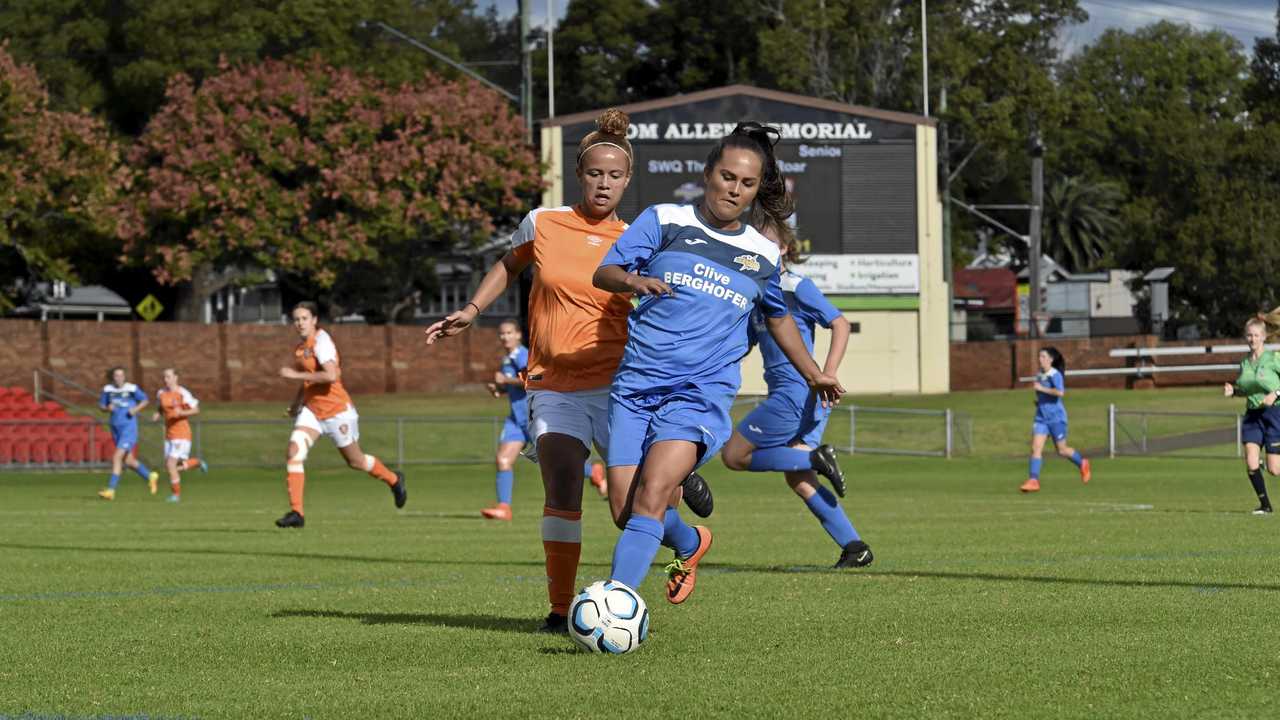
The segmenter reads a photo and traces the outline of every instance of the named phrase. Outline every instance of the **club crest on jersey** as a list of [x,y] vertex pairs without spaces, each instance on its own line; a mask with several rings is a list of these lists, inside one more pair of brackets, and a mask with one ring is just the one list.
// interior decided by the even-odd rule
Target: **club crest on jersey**
[[585,238],[588,245],[595,247],[599,247],[603,243],[603,239],[598,236],[589,234]]
[[758,256],[753,254],[744,254],[733,258],[733,262],[739,265],[740,269],[745,272],[758,272],[761,268],[758,260]]

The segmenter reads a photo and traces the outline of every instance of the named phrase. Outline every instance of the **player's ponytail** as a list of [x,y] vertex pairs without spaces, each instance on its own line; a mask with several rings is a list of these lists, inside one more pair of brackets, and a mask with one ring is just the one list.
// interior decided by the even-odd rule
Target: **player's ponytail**
[[1267,342],[1274,342],[1280,339],[1280,306],[1266,313],[1259,313],[1254,317],[1264,329]]
[[732,132],[722,138],[709,153],[706,165],[707,173],[713,169],[727,148],[738,148],[752,151],[760,155],[762,162],[762,175],[760,185],[752,207],[751,224],[758,228],[771,224],[782,232],[787,220],[794,212],[794,204],[775,156],[774,147],[781,137],[780,130],[752,121],[740,122]]
[[763,232],[771,229],[777,236],[779,243],[782,257],[787,266],[791,266],[804,263],[807,259],[801,252],[799,239],[794,230],[787,222],[776,223],[770,217],[764,216],[762,225],[756,225],[756,229]]
[[1054,346],[1047,346],[1041,350],[1050,356],[1051,360],[1051,365],[1060,373],[1065,374],[1066,368],[1065,359],[1061,352]]

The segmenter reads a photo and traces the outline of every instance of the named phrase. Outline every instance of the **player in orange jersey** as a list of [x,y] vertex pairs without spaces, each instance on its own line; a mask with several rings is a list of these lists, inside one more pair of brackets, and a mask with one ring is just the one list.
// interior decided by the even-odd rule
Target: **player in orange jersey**
[[529,356],[526,386],[529,392],[530,427],[544,483],[545,499],[542,529],[551,610],[541,630],[566,633],[568,608],[573,596],[581,548],[581,512],[585,461],[593,445],[607,458],[609,390],[627,339],[627,318],[632,306],[627,296],[594,289],[591,278],[603,257],[627,226],[615,213],[632,176],[633,151],[625,136],[630,120],[620,110],[607,110],[597,120],[597,130],[586,135],[579,144],[576,173],[582,189],[581,200],[574,206],[531,210],[511,237],[512,249],[490,269],[467,305],[426,329],[427,344],[463,332],[526,268],[533,267],[534,277],[529,300]]
[[377,457],[363,453],[359,446],[358,415],[342,383],[339,354],[330,335],[318,326],[318,308],[313,302],[300,302],[291,311],[294,328],[302,339],[295,349],[293,366],[280,368],[279,376],[289,380],[299,380],[303,383],[287,413],[296,419],[286,455],[287,486],[291,510],[275,522],[281,528],[301,528],[305,524],[303,507],[304,463],[312,444],[321,434],[329,436],[352,469],[364,471],[390,486],[397,509],[403,507],[407,498],[406,482],[403,473],[390,471]]
[[165,424],[164,456],[170,480],[171,492],[168,502],[179,502],[181,489],[180,472],[199,467],[204,473],[209,469],[202,459],[190,457],[192,446],[192,432],[188,418],[199,413],[199,402],[189,390],[179,384],[179,376],[174,368],[166,368],[163,372],[165,387],[157,392],[156,398],[159,408],[152,418],[153,423],[163,417]]

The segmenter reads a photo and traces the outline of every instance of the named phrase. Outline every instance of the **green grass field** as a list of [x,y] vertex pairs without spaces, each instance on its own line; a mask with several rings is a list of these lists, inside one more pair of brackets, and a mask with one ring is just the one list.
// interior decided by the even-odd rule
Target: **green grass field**
[[[845,506],[877,557],[868,569],[832,572],[838,550],[778,477],[729,473],[714,461],[706,473],[716,492],[715,545],[701,568],[697,593],[679,608],[663,601],[657,564],[641,590],[652,612],[652,636],[638,652],[618,659],[581,653],[567,639],[532,633],[546,609],[539,529],[541,490],[534,466],[522,460],[517,477],[515,522],[488,524],[476,512],[492,498],[492,471],[483,465],[414,468],[408,505],[396,512],[384,485],[361,474],[329,468],[309,474],[306,530],[278,531],[271,522],[287,508],[279,470],[226,470],[188,476],[182,505],[167,505],[134,476],[124,478],[115,503],[96,500],[101,473],[0,473],[0,716],[294,717],[631,717],[1274,717],[1280,643],[1271,627],[1280,591],[1280,520],[1248,515],[1255,503],[1237,460],[1097,459],[1092,484],[1082,487],[1069,463],[1047,459],[1041,494],[1023,497],[1028,393],[973,393],[934,398],[863,398],[859,404],[958,408],[974,415],[977,451],[958,460],[845,457],[852,488]],[[1233,410],[1203,390],[1150,393],[1078,391],[1070,399],[1073,437],[1083,447],[1101,444],[1105,404]],[[586,501],[581,584],[606,576],[615,534],[603,501]],[[361,401],[362,414],[487,414],[501,406],[464,399],[369,399]],[[269,416],[280,408],[209,406],[206,417]],[[312,457],[335,452],[322,441]]]

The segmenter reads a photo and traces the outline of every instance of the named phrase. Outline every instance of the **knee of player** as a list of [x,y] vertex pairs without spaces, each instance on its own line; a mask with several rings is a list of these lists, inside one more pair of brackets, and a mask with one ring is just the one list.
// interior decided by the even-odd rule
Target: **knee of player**
[[1064,446],[1057,448],[1057,454],[1062,457],[1067,458],[1072,457],[1075,452],[1073,448]]
[[345,458],[347,462],[348,467],[354,470],[366,471],[366,465],[365,456],[362,454],[355,456],[349,456]]
[[513,459],[501,456],[498,456],[495,461],[496,468],[500,471],[511,471],[514,467],[514,463]]
[[740,453],[732,453],[726,448],[721,454],[721,458],[726,467],[735,471],[743,471],[748,469],[750,464],[750,452]]

